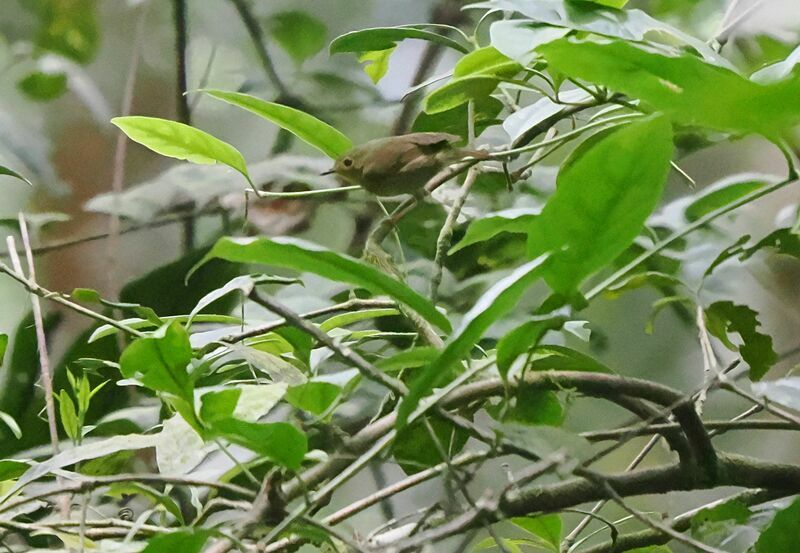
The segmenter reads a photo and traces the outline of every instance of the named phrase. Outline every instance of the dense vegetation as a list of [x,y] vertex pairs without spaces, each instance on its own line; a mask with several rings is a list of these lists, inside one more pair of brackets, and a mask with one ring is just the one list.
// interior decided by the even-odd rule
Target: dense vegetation
[[[30,314],[0,339],[0,547],[6,550],[173,552],[226,551],[475,551],[787,553],[800,541],[800,464],[769,449],[770,439],[791,443],[800,427],[800,380],[788,371],[796,343],[782,351],[772,343],[782,318],[757,312],[757,292],[733,286],[753,273],[778,302],[792,307],[797,284],[781,288],[771,278],[800,259],[800,221],[796,199],[800,112],[800,49],[796,41],[736,32],[759,6],[697,1],[539,0],[439,1],[413,25],[360,27],[330,40],[322,9],[262,12],[267,2],[221,1],[244,37],[246,52],[193,49],[193,16],[221,7],[173,0],[167,25],[147,19],[167,4],[145,1],[107,7],[137,27],[129,68],[114,68],[125,88],[122,107],[110,121],[119,132],[112,183],[85,204],[85,211],[108,216],[109,229],[98,236],[54,239],[63,214],[38,208],[3,221],[9,235],[0,273],[30,295]],[[100,3],[92,0],[39,0],[24,7],[33,21],[31,34],[10,34],[7,71],[14,93],[42,108],[73,94],[90,103],[85,70],[101,51]],[[427,182],[423,194],[381,199],[322,173],[360,141],[407,132],[450,132],[470,151]],[[174,35],[175,113],[165,118],[138,111],[135,83],[142,48],[157,32]],[[41,255],[98,239],[108,240],[110,254],[99,261],[111,285],[53,291],[33,269]],[[54,194],[56,175],[22,133],[0,136],[0,185]],[[717,183],[694,178],[684,163],[720,164],[714,153],[729,146],[771,157],[773,173],[728,171]],[[156,237],[133,244],[120,238],[162,227],[183,235],[181,257],[129,278],[120,267],[161,246]],[[400,101],[385,98],[377,87],[412,41],[421,46],[411,88]],[[127,149],[146,160],[157,156],[133,143],[179,161],[129,187],[123,170]],[[647,372],[627,365],[608,348],[643,349],[646,335],[662,336],[672,354],[651,355]],[[758,219],[767,196],[787,203],[772,223]],[[238,83],[213,65],[247,57]],[[677,350],[694,350],[694,366],[674,368]],[[65,315],[81,317],[81,332],[60,322]],[[204,112],[217,131],[200,129]],[[741,211],[756,215],[731,224]]]

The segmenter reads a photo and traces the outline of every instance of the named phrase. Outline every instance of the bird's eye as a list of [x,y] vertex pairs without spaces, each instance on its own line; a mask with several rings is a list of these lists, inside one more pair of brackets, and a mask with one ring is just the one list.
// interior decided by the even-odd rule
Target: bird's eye
[[349,168],[353,165],[353,160],[350,158],[345,158],[342,162],[344,166],[344,167]]

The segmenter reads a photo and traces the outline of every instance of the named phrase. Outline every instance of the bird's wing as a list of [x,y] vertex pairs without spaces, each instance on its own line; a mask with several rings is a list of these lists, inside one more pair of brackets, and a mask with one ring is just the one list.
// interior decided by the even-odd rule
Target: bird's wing
[[421,132],[407,135],[408,141],[422,147],[448,146],[461,141],[461,137],[450,133],[434,132]]

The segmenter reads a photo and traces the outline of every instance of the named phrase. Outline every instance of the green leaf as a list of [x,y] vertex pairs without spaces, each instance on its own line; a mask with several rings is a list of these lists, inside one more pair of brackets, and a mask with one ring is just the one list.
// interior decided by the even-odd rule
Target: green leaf
[[179,506],[168,494],[159,491],[149,486],[135,482],[119,482],[111,485],[109,489],[104,495],[122,500],[126,496],[140,495],[149,499],[155,504],[161,506],[181,524],[184,524],[184,518]]
[[358,61],[364,63],[363,70],[370,78],[373,84],[377,84],[385,76],[388,71],[390,59],[395,49],[391,48],[383,50],[365,52],[359,55]]
[[265,101],[247,94],[209,89],[200,90],[213,97],[251,112],[269,121],[290,132],[306,143],[333,159],[337,158],[352,148],[352,141],[337,129],[309,114],[300,110],[280,104]]
[[193,354],[187,331],[178,323],[174,322],[161,328],[150,337],[138,339],[125,349],[120,358],[120,370],[126,378],[139,378],[144,385],[156,391],[166,392],[193,404],[193,386],[187,370]]
[[[557,393],[522,384],[517,389],[514,399],[514,405],[506,409],[501,421],[506,422],[514,422],[523,424],[534,425],[561,426],[564,420],[564,411]],[[496,419],[499,416],[492,414]]]
[[327,410],[341,394],[342,388],[334,384],[320,381],[310,381],[302,385],[290,387],[287,391],[285,397],[286,401],[297,408],[318,416],[326,412]]
[[752,388],[755,394],[772,402],[778,403],[795,410],[800,410],[800,377],[794,376],[790,376],[771,381],[756,382],[752,384]]
[[330,45],[330,54],[350,52],[357,53],[362,52],[388,50],[395,47],[398,42],[408,39],[419,39],[446,46],[466,54],[469,50],[460,43],[446,36],[424,30],[425,25],[408,25],[410,26],[383,27],[364,29],[350,32],[340,36],[333,40]]
[[458,61],[455,66],[453,72],[453,77],[458,78],[470,75],[488,75],[506,77],[511,77],[522,70],[522,66],[517,62],[500,52],[492,46],[488,46],[478,49],[467,54]]
[[[403,429],[396,437],[392,449],[392,455],[406,474],[413,474],[445,461],[442,456],[439,448],[424,421],[418,421]],[[432,417],[428,421],[439,443],[450,457],[458,454],[464,446],[469,436],[463,429],[457,428],[450,422],[442,419]]]
[[26,76],[17,83],[17,87],[26,95],[30,98],[37,101],[47,101],[55,99],[64,94],[67,90],[67,76],[64,72],[52,73],[38,71],[34,71]]
[[423,369],[413,380],[408,393],[399,406],[396,425],[399,431],[403,428],[423,397],[441,382],[452,368],[469,352],[493,323],[514,308],[526,290],[541,278],[549,258],[545,254],[516,269],[512,274],[498,282],[485,292],[470,310],[465,314],[460,327],[455,332],[437,358]]
[[533,351],[532,359],[528,370],[541,371],[553,370],[560,371],[576,371],[599,372],[609,374],[614,374],[613,370],[602,364],[589,356],[567,347],[555,345],[546,345],[536,347]]
[[18,173],[0,164],[0,176],[10,176],[20,180],[26,183],[31,186],[34,186],[29,180]]
[[582,1],[587,1],[596,4],[610,7],[619,9],[623,7],[627,4],[628,0],[579,0]]
[[671,127],[666,118],[658,116],[634,122],[624,126],[600,133],[582,144],[562,166],[557,179],[557,189],[529,227],[528,242],[529,255],[533,257],[552,251],[552,263],[547,264],[546,279],[555,291],[568,295],[589,275],[611,262],[629,246],[639,234],[646,220],[659,201],[669,170],[669,163],[673,152]]
[[426,299],[402,283],[371,266],[347,256],[323,248],[315,244],[301,240],[283,237],[273,239],[263,238],[231,238],[227,237],[219,240],[195,269],[210,259],[217,258],[239,263],[251,263],[275,266],[313,273],[337,282],[347,282],[366,289],[375,294],[385,294],[408,306],[437,327],[449,332],[451,328],[448,320]]
[[560,549],[561,544],[562,524],[560,516],[556,514],[551,514],[534,517],[520,517],[509,519],[513,524],[535,536],[543,540],[549,549],[557,553]]
[[211,429],[219,435],[232,442],[247,448],[273,461],[293,470],[299,469],[302,461],[308,449],[307,438],[303,433],[292,425],[284,422],[268,423],[260,423],[248,422],[230,417],[213,421]]
[[20,439],[22,437],[22,433],[21,429],[15,419],[10,415],[4,411],[0,411],[0,419],[12,432],[16,439]]
[[800,525],[797,524],[800,519],[800,499],[795,499],[788,507],[778,512],[769,525],[761,534],[755,544],[755,553],[783,553],[791,551],[796,548],[797,543],[800,542]]
[[[444,132],[461,136],[465,145],[468,137],[468,104],[462,104],[454,108],[434,114],[429,114],[422,111],[418,114],[412,126],[412,132]],[[476,99],[473,105],[474,109],[475,136],[480,136],[487,128],[500,123],[498,116],[505,106],[501,101],[491,96]]]
[[736,180],[726,179],[722,182],[716,184],[703,191],[701,195],[687,206],[684,211],[684,215],[689,222],[693,222],[713,211],[731,203],[762,187],[769,182],[764,179],[747,179],[741,180],[737,178]]
[[162,155],[199,164],[211,165],[221,163],[230,167],[242,174],[250,182],[246,163],[241,153],[231,145],[205,132],[182,123],[153,117],[135,116],[113,118],[110,122],[118,127],[132,140]]
[[692,516],[691,523],[692,535],[707,542],[715,535],[730,536],[733,526],[746,523],[752,514],[749,508],[739,500],[733,499],[712,507],[702,509]]
[[0,367],[4,366],[3,365],[4,358],[8,343],[8,335],[6,334],[0,333]]
[[327,29],[324,23],[304,11],[294,10],[275,13],[268,19],[267,26],[272,37],[292,58],[298,65],[317,54],[325,46]]
[[499,373],[505,379],[514,361],[521,355],[537,345],[548,331],[560,329],[568,319],[567,317],[540,316],[524,323],[502,337],[497,343],[497,365]]
[[221,287],[211,291],[200,299],[189,315],[186,325],[190,326],[193,319],[198,313],[222,297],[232,292],[237,291],[245,298],[252,292],[256,284],[260,282],[259,278],[252,275],[240,275],[232,279]]
[[[760,325],[757,312],[744,305],[738,305],[728,301],[722,301],[711,304],[705,311],[705,318],[708,331],[730,349],[734,351],[738,351],[742,358],[750,367],[749,376],[752,381],[760,380],[776,362],[778,358],[773,348],[771,337],[758,331]],[[743,343],[738,347],[730,341],[728,334],[735,333],[739,335]]]
[[456,78],[434,91],[425,98],[423,105],[424,113],[435,114],[447,111],[467,103],[471,100],[475,102],[481,101],[493,93],[500,81],[497,77],[486,75],[469,75],[464,77]]
[[606,40],[598,41],[565,38],[543,45],[538,48],[553,68],[571,77],[586,80],[642,100],[683,124],[742,133],[757,133],[773,138],[800,122],[800,108],[794,100],[800,93],[800,76],[770,85],[759,85],[742,77],[731,70],[710,64],[692,55],[668,56],[657,50],[627,42]]
[[0,461],[0,482],[16,479],[26,472],[30,466],[28,463],[16,460],[4,459]]
[[320,330],[327,332],[334,329],[350,325],[360,321],[392,316],[398,315],[400,311],[393,308],[384,308],[380,309],[368,309],[344,313],[330,317],[319,325]]
[[578,435],[556,427],[548,426],[532,426],[513,423],[495,423],[494,428],[502,437],[504,441],[518,448],[539,458],[544,459],[554,454],[561,453],[575,461],[582,461],[588,459],[592,453],[591,443]]
[[201,400],[200,417],[202,421],[210,424],[217,420],[231,417],[233,416],[241,395],[241,389],[232,388],[223,390],[208,392],[201,396]]
[[380,360],[374,365],[379,369],[385,372],[398,372],[407,369],[417,368],[428,364],[434,360],[440,352],[435,348],[428,346],[422,346],[401,351],[391,357]]
[[79,438],[81,430],[77,414],[76,413],[75,406],[67,391],[62,389],[58,398],[61,423],[67,436],[74,441]]
[[175,532],[160,534],[150,539],[147,546],[140,553],[200,553],[207,540],[214,533],[210,530],[204,529],[191,529],[189,530],[182,530]]
[[590,94],[582,89],[575,89],[559,92],[555,102],[548,97],[544,97],[529,105],[509,115],[503,122],[503,128],[510,137],[513,145],[527,140],[527,133],[532,129],[541,129],[560,118],[562,113],[572,105],[588,102],[593,98]]
[[449,251],[449,256],[468,246],[490,239],[503,232],[525,234],[531,226],[539,210],[527,208],[516,208],[487,214],[481,218],[471,222],[463,238]]

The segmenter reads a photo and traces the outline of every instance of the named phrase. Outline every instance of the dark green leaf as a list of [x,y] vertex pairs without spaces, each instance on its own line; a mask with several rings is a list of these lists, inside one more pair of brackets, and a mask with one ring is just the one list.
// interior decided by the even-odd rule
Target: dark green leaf
[[512,274],[498,282],[487,291],[464,316],[460,327],[453,335],[437,358],[423,369],[414,379],[408,393],[399,407],[396,426],[400,429],[404,427],[422,398],[441,382],[447,375],[449,370],[457,364],[474,346],[493,323],[514,308],[526,290],[541,278],[548,261],[547,255],[543,255],[517,269]]
[[8,459],[0,460],[0,482],[16,479],[17,478],[27,471],[30,466],[28,463],[20,461]]
[[[423,111],[419,113],[412,126],[412,132],[445,132],[461,136],[465,144],[466,143],[468,132],[467,118],[468,114],[468,104],[462,104],[454,108],[434,114],[428,114]],[[498,116],[505,106],[501,101],[491,96],[476,99],[474,103],[474,120],[476,136],[480,136],[482,132],[491,126],[499,124]]]
[[395,47],[398,42],[408,39],[417,39],[424,40],[452,48],[463,53],[468,53],[467,48],[460,43],[443,35],[424,30],[425,25],[413,26],[384,27],[364,29],[347,33],[338,37],[331,42],[330,49],[331,54],[350,52],[356,53],[361,52],[387,50]]
[[8,335],[0,333],[0,367],[2,367],[8,343]]
[[242,93],[208,89],[204,89],[203,92],[213,97],[251,112],[269,121],[290,132],[303,141],[330,157],[335,159],[353,147],[351,140],[342,133],[330,125],[303,111],[280,104],[265,101],[256,97]]
[[544,390],[522,384],[518,387],[514,399],[514,404],[506,410],[502,422],[514,422],[523,424],[534,425],[561,426],[564,420],[564,410],[556,392]]
[[[706,324],[709,332],[720,340],[730,349],[734,351],[738,350],[743,359],[750,367],[749,375],[751,380],[756,381],[763,377],[777,360],[777,355],[773,349],[771,337],[758,331],[760,325],[757,312],[744,305],[738,305],[728,301],[722,301],[711,304],[705,311]],[[738,347],[731,342],[728,336],[731,332],[739,335],[743,343]]]
[[562,524],[560,516],[556,514],[552,514],[535,517],[522,517],[512,518],[511,522],[517,526],[539,538],[541,538],[548,548],[555,552],[559,552],[561,544]]
[[800,524],[797,523],[800,518],[800,499],[797,499],[786,508],[778,512],[770,524],[761,534],[755,545],[755,553],[785,553],[794,550],[800,541]]
[[364,288],[375,294],[386,294],[413,309],[431,323],[446,331],[450,331],[450,323],[429,301],[402,283],[392,278],[376,268],[344,255],[323,248],[315,244],[301,240],[283,237],[273,239],[263,238],[221,238],[195,269],[211,259],[217,258],[239,263],[250,263],[277,266],[313,273],[334,281],[347,282]]
[[321,415],[326,411],[341,394],[342,390],[339,386],[331,383],[319,381],[311,381],[301,385],[291,387],[286,391],[285,400],[295,407],[316,415]]
[[536,347],[533,351],[532,359],[528,369],[533,370],[585,371],[612,374],[615,372],[589,356],[567,347],[555,345],[545,345]]
[[120,369],[125,378],[139,378],[144,385],[156,391],[166,392],[193,404],[192,385],[187,369],[193,355],[187,332],[180,324],[175,322],[160,329],[150,337],[138,339],[125,349],[120,358]]
[[521,355],[537,345],[548,331],[560,329],[568,319],[564,317],[541,316],[524,323],[502,337],[497,344],[497,366],[501,376],[505,379],[514,361]]
[[140,553],[200,553],[208,538],[212,535],[212,531],[204,529],[191,529],[157,535],[149,540],[147,547]]
[[570,77],[583,79],[642,100],[671,116],[674,120],[687,125],[697,125],[719,130],[746,133],[757,133],[776,138],[782,132],[800,122],[800,107],[792,100],[800,94],[800,76],[770,85],[759,85],[742,77],[731,70],[711,64],[691,55],[669,56],[653,49],[621,41],[597,41],[569,38],[555,41],[539,47],[540,51],[554,68]]
[[526,234],[527,233],[539,211],[522,207],[488,214],[471,222],[464,236],[450,251],[450,255],[470,245],[487,240],[503,232]]
[[158,118],[138,116],[116,117],[110,121],[118,127],[132,140],[162,155],[199,164],[210,164],[221,163],[230,167],[242,174],[249,182],[250,180],[245,160],[236,148],[199,129],[177,122]]
[[36,71],[29,74],[17,83],[18,88],[31,99],[39,101],[47,101],[55,99],[64,94],[67,90],[67,75],[64,73],[49,73]]
[[402,351],[400,351],[391,357],[381,360],[376,363],[376,367],[381,370],[387,372],[396,372],[407,369],[417,368],[428,364],[434,360],[439,354],[438,349],[428,346],[422,346]]
[[306,435],[292,425],[284,422],[268,423],[260,423],[248,422],[230,417],[213,421],[212,430],[228,440],[251,450],[294,471],[298,469],[308,449]]
[[406,474],[412,474],[446,461],[442,457],[439,446],[443,448],[446,454],[451,458],[460,452],[464,446],[469,436],[464,430],[453,426],[449,421],[431,417],[428,421],[439,443],[437,446],[426,424],[422,421],[415,422],[402,430],[395,439],[392,451],[395,459]]
[[552,263],[548,264],[546,279],[555,291],[568,295],[588,276],[612,261],[628,247],[640,232],[646,220],[659,201],[668,172],[673,149],[671,127],[665,117],[651,117],[597,135],[579,147],[563,165],[558,175],[556,191],[529,227],[528,248],[531,257],[552,251]]
[[306,12],[300,11],[284,11],[273,14],[268,20],[268,29],[273,38],[293,59],[298,64],[315,55],[325,46],[327,29],[324,23]]

